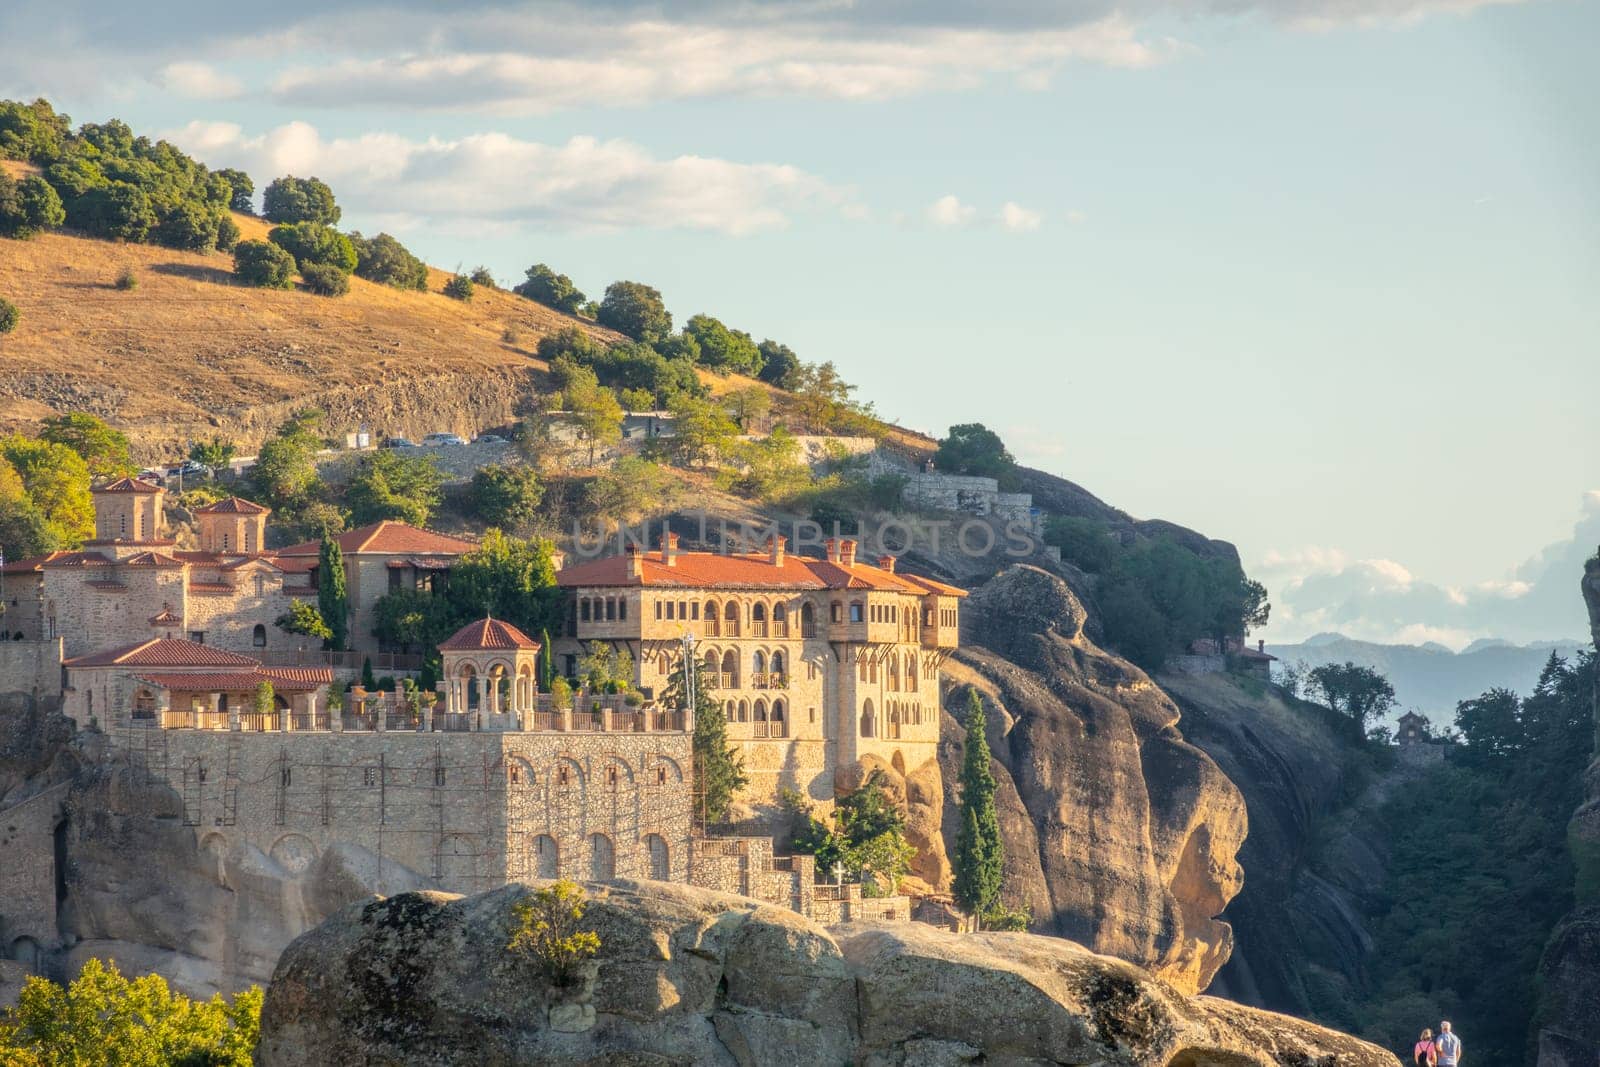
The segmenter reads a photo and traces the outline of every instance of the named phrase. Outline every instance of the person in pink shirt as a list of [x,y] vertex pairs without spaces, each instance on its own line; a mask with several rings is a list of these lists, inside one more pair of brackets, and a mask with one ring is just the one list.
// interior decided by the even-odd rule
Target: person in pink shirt
[[1437,1053],[1431,1028],[1424,1028],[1413,1050],[1413,1062],[1416,1067],[1436,1067],[1437,1061]]

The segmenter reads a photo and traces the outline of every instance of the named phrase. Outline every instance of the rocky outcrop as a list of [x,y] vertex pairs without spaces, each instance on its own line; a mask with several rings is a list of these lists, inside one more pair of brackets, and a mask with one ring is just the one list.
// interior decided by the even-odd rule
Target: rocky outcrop
[[[1600,755],[1596,756],[1584,774],[1584,800],[1568,826],[1568,842],[1575,865],[1577,908],[1553,932],[1541,962],[1540,974],[1545,992],[1540,1008],[1541,1025],[1538,1034],[1538,1067],[1589,1067],[1600,1059],[1600,1036],[1594,1025],[1594,1005],[1600,1001]],[[1600,552],[1587,562],[1580,589],[1587,608],[1594,648],[1600,654]],[[1598,739],[1600,735],[1600,672],[1596,673],[1593,709]]]
[[1376,1047],[1310,1024],[1209,998],[1190,999],[1134,967],[1061,940],[1024,934],[955,935],[918,925],[853,925],[825,930],[791,913],[745,899],[661,883],[623,882],[593,887],[583,925],[599,934],[602,948],[576,989],[555,993],[534,964],[507,951],[514,903],[530,891],[514,885],[468,899],[421,892],[351,906],[289,946],[268,990],[255,1062],[261,1067],[314,1063],[415,1064],[799,1065],[852,1063],[880,1067],[980,1064],[1088,1064],[1168,1067],[1316,1065],[1336,1067],[1395,1067],[1397,1060]]
[[[1236,856],[1246,832],[1245,806],[1238,791],[1212,760],[1180,734],[1178,707],[1141,670],[1095,646],[1084,633],[1085,610],[1063,580],[1035,567],[1015,566],[975,591],[962,610],[963,647],[945,673],[959,684],[944,701],[949,709],[965,706],[965,686],[975,687],[985,700],[999,787],[997,802],[1006,850],[1006,902],[1031,908],[1036,932],[1056,934],[1149,968],[1187,993],[1204,989],[1228,957],[1233,934],[1217,917],[1240,888],[1242,875]],[[940,760],[946,785],[945,839],[953,851],[956,824],[955,789],[964,744],[960,725],[946,714]]]

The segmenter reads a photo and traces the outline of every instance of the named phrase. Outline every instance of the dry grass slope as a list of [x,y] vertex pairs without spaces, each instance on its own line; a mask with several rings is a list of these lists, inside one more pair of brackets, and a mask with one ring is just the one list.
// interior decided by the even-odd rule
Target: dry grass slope
[[[21,308],[22,322],[12,334],[0,336],[0,432],[27,427],[56,412],[86,410],[124,427],[143,448],[165,449],[177,441],[223,432],[252,444],[266,430],[252,414],[414,382],[424,392],[464,378],[514,382],[546,368],[531,355],[541,336],[575,324],[611,340],[615,335],[509,293],[480,287],[471,303],[460,303],[439,293],[450,273],[430,269],[429,292],[405,292],[353,278],[349,295],[332,300],[301,291],[271,291],[233,285],[231,255],[185,253],[152,245],[111,243],[55,232],[24,242],[0,240],[0,293]],[[235,215],[245,239],[264,238],[270,225],[259,219]],[[121,292],[114,283],[125,267],[136,271],[138,288]],[[515,344],[502,340],[509,325],[518,334]]]

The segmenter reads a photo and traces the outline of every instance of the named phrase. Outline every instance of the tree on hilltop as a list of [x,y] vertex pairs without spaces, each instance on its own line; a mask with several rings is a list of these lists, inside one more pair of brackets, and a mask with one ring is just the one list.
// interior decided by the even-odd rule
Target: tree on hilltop
[[577,314],[587,301],[585,294],[575,286],[570,277],[557,272],[546,264],[540,263],[527,268],[526,279],[512,290],[519,295],[568,314]]
[[764,381],[781,388],[789,389],[793,387],[795,376],[801,365],[799,358],[789,346],[767,339],[758,346],[761,358],[759,377]]
[[748,333],[731,329],[715,317],[704,314],[697,314],[689,319],[682,330],[685,336],[693,337],[700,349],[700,363],[722,373],[758,374],[762,366],[761,352]]
[[230,168],[221,168],[212,173],[226,182],[229,188],[228,205],[230,210],[243,214],[253,214],[253,198],[255,187],[252,179],[243,171]]
[[357,253],[356,275],[367,280],[397,288],[422,291],[426,289],[428,274],[426,264],[408,250],[395,237],[383,232],[368,240],[358,232],[348,235]]
[[244,284],[255,287],[285,289],[291,288],[296,266],[294,258],[289,252],[275,244],[260,240],[249,240],[238,243],[234,250],[234,275]]
[[1390,682],[1377,670],[1348,661],[1342,664],[1324,664],[1312,669],[1308,677],[1308,689],[1328,707],[1350,717],[1364,730],[1369,719],[1387,712],[1395,705],[1395,692]]
[[358,264],[357,252],[350,239],[327,225],[317,222],[302,222],[274,226],[268,233],[268,240],[290,253],[301,271],[314,264],[331,266],[346,274],[353,272]]
[[980,423],[953,425],[947,437],[939,442],[934,461],[938,469],[949,473],[1006,479],[1015,472],[1016,463],[999,436]]
[[659,290],[642,283],[630,281],[617,281],[608,286],[598,311],[599,323],[635,339],[649,343],[666,337],[672,331],[672,317],[666,309]]
[[320,223],[331,226],[338,223],[342,214],[330,186],[315,177],[304,179],[291,176],[277,178],[267,186],[263,195],[263,217],[274,223],[289,224],[308,222]]
[[59,195],[44,179],[36,175],[25,177],[19,183],[0,171],[0,235],[17,239],[30,239],[44,230],[61,226],[65,220],[65,212]]

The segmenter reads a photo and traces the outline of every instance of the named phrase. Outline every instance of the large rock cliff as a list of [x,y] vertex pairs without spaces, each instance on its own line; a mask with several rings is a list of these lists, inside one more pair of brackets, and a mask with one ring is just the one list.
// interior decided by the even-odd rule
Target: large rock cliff
[[513,904],[530,891],[519,885],[468,898],[418,892],[351,906],[291,945],[268,991],[256,1061],[262,1067],[323,1063],[435,1065],[583,1064],[634,1065],[795,1065],[854,1063],[869,1067],[1082,1064],[1151,1067],[1397,1067],[1392,1055],[1355,1039],[1303,1022],[1210,998],[1188,998],[1130,965],[1057,939],[1021,934],[953,935],[922,925],[818,927],[793,914],[740,898],[660,883],[624,882],[594,887],[583,925],[599,934],[601,947],[578,988],[555,992],[534,964],[509,952]]
[[[1178,707],[1143,671],[1097,647],[1083,631],[1087,613],[1064,581],[1037,568],[1018,565],[975,590],[963,610],[963,647],[946,673],[959,684],[945,702],[950,709],[963,706],[968,685],[985,699],[999,788],[997,802],[1006,852],[1007,902],[1031,909],[1036,932],[1052,933],[1149,968],[1182,990],[1203,990],[1230,954],[1232,931],[1217,917],[1240,888],[1242,875],[1236,856],[1246,831],[1245,807],[1238,791],[1210,758],[1180,735]],[[964,739],[960,725],[946,713],[940,762],[947,787],[958,778]],[[958,797],[946,788],[944,839],[954,849]]]

